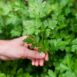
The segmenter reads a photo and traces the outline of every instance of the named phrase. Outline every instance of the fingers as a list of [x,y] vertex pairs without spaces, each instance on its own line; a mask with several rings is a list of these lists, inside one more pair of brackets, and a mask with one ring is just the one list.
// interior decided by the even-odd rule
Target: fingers
[[47,61],[48,61],[48,53],[45,53],[45,59],[35,59],[37,60],[33,59],[32,61],[32,65],[37,67],[38,66],[43,66],[44,64],[44,60]]
[[[37,58],[41,58],[41,56],[46,56],[44,57],[45,61],[48,61],[48,53],[42,53],[44,52],[40,53],[38,52],[38,48],[36,47],[35,46],[34,50],[32,50],[33,53],[31,54],[33,54],[32,57]],[[25,43],[26,48],[28,46],[32,46],[32,44],[28,44],[27,46]]]
[[20,44],[24,45],[24,44],[23,40],[27,38],[29,36],[21,36],[23,37],[19,37],[17,40]]
[[38,60],[35,60],[35,61],[34,65],[37,66],[39,65]]
[[[44,60],[42,59],[38,59],[40,60],[32,60],[32,65],[37,67],[38,66],[43,66],[44,64]],[[36,46],[34,49],[37,53],[38,49]]]
[[1,55],[0,54],[0,59],[3,60],[9,60],[11,59],[5,56]]
[[48,61],[49,57],[48,59],[48,53],[45,53],[45,61]]
[[7,60],[7,58],[3,56],[0,56],[0,59],[3,60]]
[[44,59],[45,55],[44,53],[33,52],[32,55],[33,53],[32,58],[37,59]]
[[20,37],[15,39],[14,38],[12,42],[18,44],[23,44],[23,40],[27,38],[29,36],[24,36]]
[[28,37],[29,36],[24,36],[17,38],[18,40],[22,41]]
[[[29,59],[33,60],[32,61],[32,65],[35,66],[43,66],[44,65],[44,61],[48,61],[48,53],[42,53],[44,52],[40,53],[38,52],[38,48],[36,47],[35,46],[34,50],[27,49],[26,51],[28,52],[24,54],[26,54],[26,58]],[[31,44],[30,45],[31,47]]]
[[34,67],[35,63],[35,60],[33,58],[32,60],[32,64]]
[[42,59],[39,60],[39,65],[42,66],[44,65],[44,60]]
[[32,65],[37,67],[38,66],[43,66],[44,64],[44,60],[42,59],[37,60],[33,59],[32,61]]
[[45,55],[44,53],[40,53],[33,50],[28,49],[26,48],[24,53],[24,57],[25,57],[32,60],[33,59],[44,59]]

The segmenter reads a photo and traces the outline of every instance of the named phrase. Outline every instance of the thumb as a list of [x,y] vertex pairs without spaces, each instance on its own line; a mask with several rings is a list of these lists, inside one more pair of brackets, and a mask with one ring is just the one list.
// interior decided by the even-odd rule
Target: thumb
[[15,40],[22,41],[28,37],[29,36],[23,36],[18,38]]
[[12,41],[15,41],[17,43],[22,43],[24,39],[25,39],[29,36],[23,36],[18,38],[17,38]]

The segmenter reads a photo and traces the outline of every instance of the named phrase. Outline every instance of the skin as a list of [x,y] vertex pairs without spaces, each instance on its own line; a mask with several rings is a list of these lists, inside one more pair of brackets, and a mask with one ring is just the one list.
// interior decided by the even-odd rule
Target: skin
[[17,39],[7,40],[0,40],[0,59],[2,60],[6,60],[4,61],[10,60],[23,59],[30,59],[32,63],[33,66],[43,66],[44,65],[44,61],[48,61],[48,53],[40,53],[38,52],[38,48],[34,48],[34,50],[27,49],[29,48],[27,47],[32,45],[30,44],[25,43],[22,41],[28,37],[26,36],[22,36],[24,37],[15,38]]

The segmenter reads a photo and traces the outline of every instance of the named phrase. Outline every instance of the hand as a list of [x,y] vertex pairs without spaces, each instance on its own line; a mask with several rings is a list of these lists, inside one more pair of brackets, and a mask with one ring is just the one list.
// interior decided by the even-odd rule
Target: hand
[[0,58],[3,60],[9,60],[22,59],[30,59],[32,61],[32,65],[39,66],[43,66],[45,60],[48,61],[48,54],[46,53],[47,54],[43,53],[39,53],[37,50],[39,49],[34,48],[34,50],[31,50],[27,48],[28,44],[24,43],[23,40],[26,39],[26,36],[25,36],[11,40],[9,40],[5,42],[1,45],[4,45],[2,47],[6,50],[3,52],[4,53],[0,55]]

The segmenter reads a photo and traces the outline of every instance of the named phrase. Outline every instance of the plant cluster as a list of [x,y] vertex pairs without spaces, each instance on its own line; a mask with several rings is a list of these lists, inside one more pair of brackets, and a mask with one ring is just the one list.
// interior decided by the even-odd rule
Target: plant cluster
[[42,67],[35,67],[31,65],[29,60],[20,60],[9,62],[0,61],[0,77],[76,77],[77,75],[77,7],[76,0],[0,0],[0,39],[11,39],[25,35],[26,35],[30,36],[26,39],[24,41],[32,44],[32,47],[29,49],[36,47],[40,48],[39,49],[39,52],[48,52],[49,54],[49,61],[45,63],[46,64]]

